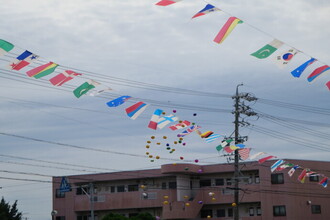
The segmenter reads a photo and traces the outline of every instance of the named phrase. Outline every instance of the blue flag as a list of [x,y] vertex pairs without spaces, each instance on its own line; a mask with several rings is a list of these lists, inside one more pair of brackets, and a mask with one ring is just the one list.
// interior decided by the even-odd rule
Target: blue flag
[[131,96],[122,96],[120,97],[108,102],[109,103],[105,103],[110,107],[116,107],[124,103],[127,99],[131,98]]
[[313,64],[316,60],[315,58],[311,58],[311,59],[307,61],[301,65],[291,72],[291,74],[295,77],[299,78],[303,72],[309,65]]

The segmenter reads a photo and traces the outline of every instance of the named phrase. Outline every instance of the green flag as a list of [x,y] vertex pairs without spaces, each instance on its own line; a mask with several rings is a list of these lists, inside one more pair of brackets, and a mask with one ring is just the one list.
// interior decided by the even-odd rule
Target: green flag
[[14,45],[4,40],[0,39],[0,56],[1,56],[8,52],[14,48]]
[[224,148],[220,145],[218,145],[216,148],[217,151],[220,151]]
[[97,82],[92,80],[88,80],[90,81],[84,83],[78,87],[73,91],[74,95],[78,98],[85,94],[90,90],[94,88],[98,85],[101,84]]
[[268,57],[273,53],[280,47],[283,45],[283,42],[280,41],[276,39],[274,39],[274,40],[257,51],[251,54],[251,55],[257,57],[255,58],[263,59]]

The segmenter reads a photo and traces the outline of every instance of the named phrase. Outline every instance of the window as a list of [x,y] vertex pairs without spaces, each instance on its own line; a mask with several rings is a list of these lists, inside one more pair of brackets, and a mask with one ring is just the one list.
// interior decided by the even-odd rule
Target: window
[[87,191],[88,193],[88,188],[86,187],[78,187],[76,190],[76,195],[84,195]]
[[233,217],[233,208],[228,208],[228,217]]
[[203,179],[205,180],[200,180],[200,187],[204,187],[211,186],[211,179]]
[[115,192],[115,186],[111,186],[110,188],[110,192],[113,193]]
[[125,192],[125,186],[123,185],[119,185],[121,186],[117,186],[117,192]]
[[56,193],[55,197],[58,198],[65,198],[65,193],[60,191],[59,189],[56,189]]
[[312,212],[312,214],[321,214],[321,206],[319,205],[313,205],[311,206]]
[[257,207],[256,210],[256,212],[257,216],[261,216],[262,211],[261,213],[261,207]]
[[274,184],[284,184],[284,177],[283,173],[277,173],[275,174],[271,174],[271,183]]
[[75,219],[80,220],[88,220],[88,216],[86,215],[84,216],[77,216],[77,218]]
[[162,189],[167,189],[167,183],[166,182],[162,182]]
[[256,175],[255,178],[255,183],[258,184],[260,183],[260,179],[259,175]]
[[254,207],[250,207],[249,210],[249,216],[254,216]]
[[201,218],[207,218],[209,215],[212,219],[213,216],[212,209],[204,209],[206,210],[201,210]]
[[169,182],[169,189],[176,189],[177,185],[176,182]]
[[312,175],[309,177],[309,181],[314,182],[319,182],[320,180],[319,181],[319,176],[317,175]]
[[225,217],[226,216],[225,213],[225,209],[218,209],[217,212],[217,217]]
[[223,186],[224,184],[224,179],[222,178],[220,179],[215,179],[215,185],[218,186]]
[[138,188],[138,184],[133,184],[135,185],[128,185],[128,191],[130,192],[134,191],[138,191],[139,187]]
[[286,207],[284,206],[273,206],[273,215],[276,216],[286,216]]
[[226,181],[226,185],[232,185],[232,179],[231,178],[227,178]]
[[65,220],[65,216],[58,216],[57,215],[56,220]]

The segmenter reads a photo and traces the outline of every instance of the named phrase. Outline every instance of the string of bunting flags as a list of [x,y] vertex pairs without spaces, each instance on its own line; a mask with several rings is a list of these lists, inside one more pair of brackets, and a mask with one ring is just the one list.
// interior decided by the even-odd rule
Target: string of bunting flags
[[[223,43],[224,41],[230,34],[238,24],[242,24],[244,22],[242,20],[231,15],[215,37],[213,41],[219,44]],[[276,51],[286,43],[274,38],[273,40],[261,48],[254,52],[249,55],[253,56],[258,59],[265,59],[269,57]],[[290,48],[289,50],[285,50],[281,52],[275,56],[275,61],[280,68],[284,68],[298,53],[302,53],[308,56],[310,56],[295,48]],[[315,80],[321,76],[325,75],[326,71],[328,73],[330,69],[330,65],[324,65],[324,63],[320,62],[322,65],[314,69],[307,77],[307,81],[311,84]],[[292,71],[291,70],[291,75],[298,79],[307,68],[318,60],[312,57],[302,64]],[[211,12],[224,11],[219,8],[214,6],[208,3],[204,8],[191,17],[192,19],[211,13]],[[171,5],[180,1],[181,0],[162,0],[155,4],[161,6],[167,6]],[[330,91],[330,80],[325,84]]]

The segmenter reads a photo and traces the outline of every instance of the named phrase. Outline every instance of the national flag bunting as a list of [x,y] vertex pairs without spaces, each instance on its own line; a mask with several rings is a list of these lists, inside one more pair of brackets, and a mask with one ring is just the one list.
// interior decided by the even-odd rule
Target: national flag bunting
[[291,178],[298,167],[299,169],[299,165],[297,165],[293,166],[288,172],[288,174]]
[[283,160],[279,160],[275,162],[271,167],[271,172],[274,172],[278,166],[279,166],[283,163],[285,162]]
[[101,84],[93,80],[88,80],[88,81],[84,83],[75,89],[73,92],[76,97],[79,98],[83,95],[85,94],[90,90],[94,88],[98,85],[99,85]]
[[175,130],[183,128],[188,126],[192,123],[191,122],[184,120],[186,121],[182,121],[182,122],[175,125],[173,125],[169,127],[171,130]]
[[161,119],[160,117],[157,124],[157,128],[161,129],[163,128],[172,122],[174,122],[178,120],[179,118],[171,114],[171,115],[161,117]]
[[251,54],[253,56],[260,59],[264,59],[268,57],[272,54],[279,48],[283,45],[283,42],[280,41],[276,39],[275,39],[257,51]]
[[216,36],[213,41],[219,44],[223,42],[228,36],[236,26],[238,24],[243,23],[243,21],[235,17],[230,17],[224,25]]
[[206,138],[213,134],[215,132],[209,131],[207,131],[205,132],[200,135],[202,139],[203,138]]
[[125,109],[126,112],[128,116],[129,117],[134,120],[145,110],[148,105],[143,102],[140,101],[133,105]]
[[251,161],[252,160],[266,153],[263,152],[259,152],[255,154],[251,156],[250,157]]
[[230,146],[227,146],[223,148],[225,152],[226,151],[227,153],[231,153],[236,150],[240,148],[233,145]]
[[234,139],[228,139],[221,142],[221,147],[224,147],[231,143],[233,140]]
[[306,182],[305,181],[306,176],[308,169],[305,168],[298,177],[298,181],[300,181],[302,183]]
[[160,117],[160,116],[163,112],[164,111],[160,109],[156,109],[153,114],[149,123],[148,127],[154,130],[158,129],[157,128],[158,121]]
[[9,64],[9,69],[16,70],[20,70],[25,67],[29,65],[31,63],[35,61],[39,58],[39,56],[32,53],[26,50],[13,61]]
[[302,64],[290,73],[294,76],[294,77],[299,78],[303,72],[308,66],[312,64],[316,61],[318,61],[315,58],[311,58],[311,59]]
[[185,130],[181,133],[178,134],[177,137],[183,137],[201,128],[201,127],[197,125],[194,125],[190,127]]
[[205,139],[206,143],[210,143],[216,140],[222,136],[218,134],[212,134],[206,138]]
[[268,160],[273,159],[271,158],[276,158],[276,156],[269,156],[262,158],[258,160],[259,164],[261,164]]
[[32,69],[26,72],[26,73],[29,77],[33,77],[37,79],[41,78],[42,77],[46,76],[54,72],[55,70],[59,65],[55,63],[51,62],[48,63],[43,65],[42,65],[38,67]]
[[330,70],[330,67],[328,65],[324,65],[324,66],[319,67],[314,70],[307,78],[308,82],[312,82],[314,80],[322,74],[327,71]]
[[209,13],[217,11],[220,11],[220,9],[219,9],[214,6],[210,4],[207,4],[206,6],[192,17],[192,19],[197,17],[202,16]]
[[82,75],[82,74],[74,72],[74,71],[69,70],[65,70],[64,72],[59,74],[55,76],[48,80],[50,81],[52,85],[57,86],[61,86],[65,83],[71,80],[76,76],[78,76]]
[[129,96],[125,95],[126,96],[122,96],[115,99],[106,103],[109,107],[116,107],[123,104],[124,102],[133,97]]
[[329,80],[326,84],[326,85],[330,91],[330,82]]
[[295,165],[291,163],[286,163],[288,164],[283,164],[276,168],[276,171],[281,171],[289,167],[293,167]]
[[327,187],[328,181],[328,177],[324,177],[319,183],[321,185],[325,188]]
[[249,153],[250,155],[251,148],[243,148],[238,150],[239,155],[242,160],[247,160],[249,157]]
[[2,56],[13,49],[14,47],[14,45],[4,40],[0,39],[0,56]]
[[298,52],[299,51],[293,48],[292,48],[287,51],[283,52],[280,55],[276,56],[276,61],[279,67],[282,68],[286,66],[293,58]]
[[107,88],[97,90],[93,90],[87,93],[89,94],[86,95],[93,96],[97,96],[107,91],[111,91],[112,89],[108,87],[105,87]]
[[161,6],[167,6],[175,3],[180,1],[182,0],[162,0],[157,3],[156,4],[156,5]]

